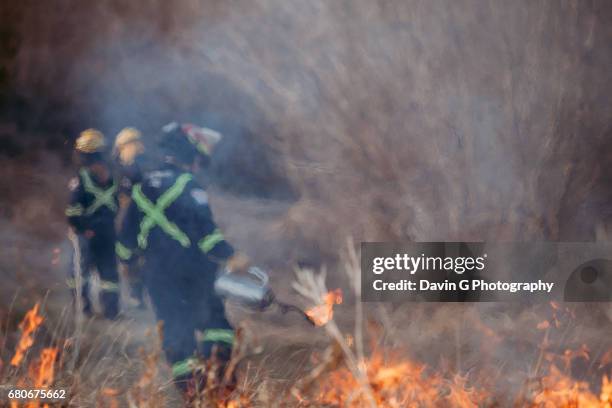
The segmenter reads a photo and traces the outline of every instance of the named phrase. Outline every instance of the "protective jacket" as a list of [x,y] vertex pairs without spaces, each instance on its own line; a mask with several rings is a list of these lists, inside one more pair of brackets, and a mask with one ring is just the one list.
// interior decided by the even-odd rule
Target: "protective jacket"
[[168,165],[162,169],[144,174],[142,182],[134,185],[132,192],[132,199],[121,227],[116,251],[122,261],[127,262],[138,253],[144,257],[143,273],[144,280],[156,312],[158,320],[162,320],[164,327],[163,346],[169,361],[173,364],[173,375],[178,378],[190,374],[192,358],[196,349],[206,357],[210,356],[213,347],[230,352],[234,337],[233,330],[226,318],[222,300],[213,292],[215,274],[220,264],[233,254],[233,249],[226,241],[214,222],[208,202],[207,193],[193,180],[193,175],[174,166]]
[[[90,272],[92,268],[96,268],[100,278],[101,302],[104,309],[104,313],[107,318],[114,318],[119,312],[119,288],[116,257],[114,251],[116,236],[114,224],[115,215],[118,208],[117,187],[114,181],[111,177],[104,183],[99,182],[87,168],[81,168],[78,176],[72,179],[69,186],[71,193],[70,201],[65,211],[69,223],[74,229],[77,235],[77,243],[80,255],[81,286],[80,291],[86,313],[91,311],[91,303],[89,299],[89,290]],[[75,258],[72,266],[67,283],[76,297]],[[86,230],[91,233],[85,235]]]
[[104,184],[98,182],[92,174],[85,168],[81,168],[77,176],[70,181],[69,187],[71,191],[71,196],[69,204],[65,212],[69,222],[79,234],[88,229],[94,231],[112,229],[115,216],[118,208],[117,193],[117,187],[112,177]]

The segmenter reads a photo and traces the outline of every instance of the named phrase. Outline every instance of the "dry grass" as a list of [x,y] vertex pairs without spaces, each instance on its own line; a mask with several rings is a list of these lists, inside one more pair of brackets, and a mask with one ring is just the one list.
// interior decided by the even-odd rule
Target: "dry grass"
[[[250,354],[241,370],[241,395],[254,405],[298,404],[290,392],[317,367],[301,405],[317,404],[321,386],[343,377],[345,386],[362,390],[366,405],[378,397],[376,383],[362,360],[386,366],[398,356],[369,360],[377,350],[397,351],[409,367],[427,367],[421,380],[447,403],[440,384],[465,384],[458,389],[484,389],[504,404],[520,398],[541,402],[559,397],[555,385],[598,399],[611,329],[597,309],[576,305],[577,317],[565,316],[558,328],[548,307],[497,305],[427,305],[363,307],[351,301],[359,291],[341,270],[354,273],[354,253],[338,264],[348,235],[359,241],[396,240],[587,240],[605,237],[610,228],[610,94],[610,5],[603,1],[368,1],[341,2],[288,0],[212,1],[108,0],[75,4],[57,0],[52,8],[47,3],[13,2],[9,25],[19,33],[20,50],[9,66],[17,90],[35,107],[32,124],[61,116],[73,129],[97,125],[110,134],[126,125],[140,126],[148,134],[170,119],[206,122],[210,113],[222,113],[223,125],[235,124],[213,165],[222,187],[232,184],[270,193],[287,183],[298,199],[294,202],[243,200],[212,193],[213,210],[230,239],[262,265],[274,265],[274,288],[288,296],[287,272],[296,261],[311,265],[327,264],[328,278],[348,286],[347,306],[338,306],[333,323],[317,333],[294,328],[295,322],[273,316],[250,316],[264,351]],[[77,358],[73,370],[58,369],[56,379],[74,391],[75,405],[90,405],[116,397],[124,402],[147,362],[136,350],[143,340],[132,338],[126,322],[111,326],[86,321],[82,337],[75,338],[70,312],[55,312],[48,317],[31,357],[35,360],[42,345],[61,348],[58,364]],[[11,204],[2,208],[3,246],[2,273],[23,288],[32,278],[48,287],[40,275],[48,269],[39,255],[58,244],[55,226],[40,239],[37,231],[50,220],[60,224],[65,182],[57,183],[58,165],[45,162],[42,167],[6,166],[2,191]],[[11,323],[5,333],[4,363],[16,341],[11,334],[24,310],[3,314]],[[590,348],[588,364],[580,354],[571,358],[569,367],[557,359],[568,350],[580,350],[583,343]],[[172,397],[162,361],[154,385]],[[548,345],[541,347],[545,332],[536,328],[544,319],[551,320]],[[3,365],[2,377],[14,381],[28,370],[15,374]],[[13,299],[13,285],[3,288],[3,299]],[[304,358],[313,350],[321,356],[318,364]],[[322,283],[304,274],[302,284]],[[325,291],[314,285],[311,301]],[[75,132],[63,131],[59,138],[69,140]],[[53,209],[39,196],[52,197]],[[76,358],[72,345],[82,341]],[[144,355],[156,355],[152,344]],[[286,367],[293,357],[297,366]]]
[[[439,342],[432,347],[437,359],[430,360],[414,329],[409,329],[385,309],[367,308],[355,301],[352,311],[337,305],[332,319],[322,328],[329,340],[307,346],[315,358],[293,374],[275,378],[270,364],[273,357],[290,361],[286,350],[267,347],[257,352],[253,330],[245,326],[242,337],[247,345],[239,354],[237,390],[221,398],[214,389],[200,393],[190,407],[241,407],[310,406],[401,407],[490,407],[503,406],[608,408],[612,397],[609,379],[612,374],[612,348],[593,349],[586,345],[573,347],[577,333],[582,330],[572,309],[554,303],[548,310],[530,311],[534,326],[517,337],[504,338],[503,324],[481,319],[482,312],[454,307],[477,333],[455,341],[460,360],[454,363],[446,359],[449,350]],[[118,406],[141,407],[184,406],[169,381],[169,372],[151,326],[146,330],[135,320],[112,323],[84,319],[82,328],[75,327],[71,310],[57,318],[47,318],[33,335],[34,342],[27,347],[24,360],[13,367],[4,358],[0,373],[1,384],[25,387],[40,383],[41,358],[50,350],[56,350],[51,361],[52,372],[44,386],[69,389],[69,406]],[[303,297],[304,305],[318,305],[325,302],[327,290],[323,273],[299,269],[294,287]],[[344,265],[355,295],[359,295],[358,256],[350,242]],[[449,331],[440,327],[441,323],[450,324],[452,331],[458,327],[446,316],[431,316],[431,324],[415,315],[424,331],[432,324],[448,336]],[[512,348],[534,356],[534,360],[508,357]],[[468,346],[478,347],[478,361],[471,361]],[[277,337],[266,336],[266,325],[260,325],[257,333],[269,340]],[[415,336],[395,343],[392,338],[399,334],[403,337]],[[10,344],[1,354],[7,356],[13,353]],[[538,340],[534,345],[528,342],[529,338]],[[427,342],[431,344],[431,335],[425,335]],[[599,345],[609,347],[609,341]]]

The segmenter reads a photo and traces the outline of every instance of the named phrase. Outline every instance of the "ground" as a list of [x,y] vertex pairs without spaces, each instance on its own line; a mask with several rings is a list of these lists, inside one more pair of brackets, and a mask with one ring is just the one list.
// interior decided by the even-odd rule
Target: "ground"
[[[612,361],[612,328],[609,305],[431,304],[365,304],[362,320],[345,269],[352,269],[344,257],[326,264],[314,256],[316,249],[296,250],[294,240],[289,239],[294,223],[296,203],[239,197],[213,188],[210,195],[213,209],[229,240],[270,272],[272,285],[279,298],[307,307],[313,306],[312,302],[296,294],[291,285],[296,279],[294,264],[328,268],[327,288],[341,287],[344,292],[344,303],[335,307],[334,321],[341,336],[335,338],[329,326],[313,328],[297,315],[281,315],[278,311],[254,312],[228,304],[230,320],[244,331],[249,348],[238,366],[239,384],[252,405],[269,406],[282,401],[290,406],[303,404],[313,397],[313,407],[353,395],[337,396],[337,392],[358,387],[358,383],[346,382],[356,373],[341,370],[345,363],[350,368],[350,353],[357,353],[355,346],[360,338],[354,322],[363,323],[365,356],[382,356],[384,363],[370,362],[368,366],[377,373],[398,370],[402,374],[380,388],[394,390],[406,380],[412,384],[423,376],[427,380],[422,387],[430,387],[450,406],[443,388],[458,381],[462,390],[487,390],[487,397],[503,405],[551,377],[559,385],[565,377],[553,377],[552,365],[560,367],[574,382],[561,386],[566,391],[583,380],[590,397],[601,393],[601,378],[609,372]],[[61,351],[56,364],[55,385],[71,388],[74,406],[94,406],[115,401],[126,405],[129,396],[148,395],[163,406],[182,406],[181,399],[171,384],[168,366],[158,355],[156,328],[152,312],[129,309],[118,322],[110,322],[98,317],[79,323],[75,318],[64,282],[69,265],[71,249],[62,212],[70,170],[51,156],[43,156],[33,167],[10,161],[5,168],[13,186],[22,185],[19,189],[6,189],[12,202],[3,202],[1,275],[4,284],[0,286],[1,356],[4,382],[8,383],[29,376],[26,363],[16,370],[7,366],[21,335],[18,325],[28,309],[39,301],[45,321],[37,333],[27,361],[35,361],[42,347],[56,347]],[[349,345],[349,354],[323,371],[313,387],[299,399],[291,393],[293,387],[324,362],[332,344],[338,341]],[[382,392],[372,378],[374,392]],[[425,395],[426,388],[416,392]],[[412,371],[422,373],[415,378]]]

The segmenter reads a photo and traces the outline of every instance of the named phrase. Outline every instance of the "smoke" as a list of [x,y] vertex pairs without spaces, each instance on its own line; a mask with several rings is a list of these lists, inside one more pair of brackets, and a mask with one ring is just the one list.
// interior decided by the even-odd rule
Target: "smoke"
[[[126,125],[141,127],[153,145],[158,128],[170,120],[190,121],[217,127],[228,135],[213,165],[218,187],[268,197],[298,198],[278,228],[302,244],[334,252],[350,234],[358,240],[509,239],[592,239],[595,226],[604,220],[610,193],[603,176],[610,159],[609,152],[609,66],[612,61],[607,20],[612,10],[604,1],[519,2],[439,1],[354,1],[348,2],[259,0],[238,2],[204,1],[165,2],[154,0],[135,2],[112,0],[74,6],[58,0],[56,8],[32,3],[24,12],[20,49],[16,59],[16,85],[24,96],[42,94],[45,101],[63,101],[69,108],[59,110],[74,130],[95,125],[111,136]],[[46,115],[56,114],[47,106]]]
[[[27,151],[30,144],[46,151],[50,139],[54,148],[68,152],[79,129],[96,126],[112,138],[125,125],[141,128],[152,151],[159,127],[172,120],[193,122],[221,130],[226,137],[214,156],[212,206],[221,228],[235,246],[251,255],[257,264],[277,266],[285,274],[272,281],[281,296],[287,289],[287,265],[297,261],[314,266],[336,258],[350,235],[355,241],[414,240],[594,240],[598,228],[610,229],[612,193],[610,183],[612,159],[610,117],[612,8],[608,1],[398,0],[181,0],[101,0],[94,2],[24,0],[1,6],[12,10],[1,21],[18,45],[5,64],[16,102],[0,117],[18,126],[0,126],[0,134],[12,142],[0,143],[0,160],[7,159],[6,149]],[[456,347],[458,370],[473,367],[488,353],[519,373],[525,361],[524,342],[536,343],[539,312],[483,304],[472,307],[425,305],[388,311],[393,322],[403,322],[397,342],[410,339],[411,347],[432,362]],[[0,207],[5,214],[21,206],[32,211],[21,224],[37,229],[47,219],[60,220],[67,175],[56,163],[21,158],[21,165],[0,184],[10,205]],[[493,339],[482,339],[480,319],[497,331]],[[28,178],[45,187],[45,195],[22,187]],[[583,330],[589,338],[601,341],[610,337]],[[56,211],[40,204],[51,195]]]

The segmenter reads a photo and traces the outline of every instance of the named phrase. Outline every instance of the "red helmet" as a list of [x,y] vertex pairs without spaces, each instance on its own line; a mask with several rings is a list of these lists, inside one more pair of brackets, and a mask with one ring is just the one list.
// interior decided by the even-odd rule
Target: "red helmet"
[[212,153],[214,146],[221,140],[222,136],[219,132],[205,127],[201,127],[191,124],[181,124],[181,129],[186,136],[199,152],[205,155],[210,156]]

